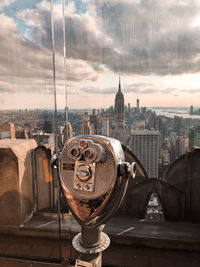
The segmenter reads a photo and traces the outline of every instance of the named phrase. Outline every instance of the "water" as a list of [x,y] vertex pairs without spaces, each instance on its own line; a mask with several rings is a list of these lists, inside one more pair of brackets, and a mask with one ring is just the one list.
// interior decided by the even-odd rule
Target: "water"
[[150,109],[156,112],[156,115],[164,115],[164,116],[173,118],[175,116],[179,116],[179,117],[195,119],[200,119],[200,115],[190,115],[189,112],[189,107],[152,107],[148,109]]

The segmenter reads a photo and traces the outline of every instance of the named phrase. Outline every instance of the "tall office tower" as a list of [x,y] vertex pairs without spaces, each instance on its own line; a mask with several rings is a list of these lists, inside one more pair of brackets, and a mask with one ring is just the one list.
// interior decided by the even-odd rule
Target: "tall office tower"
[[190,115],[193,115],[193,111],[194,113],[193,109],[193,105],[191,105],[190,108]]
[[128,103],[128,111],[132,110],[131,109],[131,105],[132,104]]
[[177,138],[175,143],[175,147],[176,157],[180,157],[181,155],[185,154],[185,153],[188,149],[188,139],[182,136],[180,136],[178,137]]
[[159,132],[157,131],[144,130],[142,131],[132,131],[131,134],[131,149],[132,151],[137,157],[141,162],[146,170],[149,176],[149,177],[153,177],[158,178],[158,167],[159,147]]
[[92,115],[89,116],[90,122],[92,129],[93,134],[100,134],[99,118],[100,117],[96,114],[96,110],[94,108],[92,111]]
[[180,135],[181,123],[182,118],[178,116],[174,116],[174,133],[175,131],[178,136]]
[[64,142],[73,136],[73,132],[72,127],[70,122],[68,121],[65,125],[63,131],[63,140]]
[[115,98],[115,124],[116,128],[120,129],[124,129],[125,127],[125,113],[124,100],[124,96],[121,91],[121,86],[120,77],[119,80],[119,86],[118,91]]
[[100,134],[104,136],[110,136],[110,130],[109,121],[110,121],[109,117],[104,116],[106,117],[101,117],[100,120]]
[[189,131],[189,149],[192,150],[194,146],[195,147],[200,147],[200,126],[196,126],[192,128]]
[[136,106],[137,112],[140,112],[139,101],[139,99],[137,99],[137,108]]
[[141,111],[142,113],[146,113],[147,112],[147,108],[145,107],[141,107]]
[[88,118],[84,118],[81,123],[80,128],[80,134],[86,135],[90,135],[93,134],[92,129],[92,128],[89,117]]
[[43,129],[44,133],[52,133],[53,131],[52,121],[46,120],[44,122]]

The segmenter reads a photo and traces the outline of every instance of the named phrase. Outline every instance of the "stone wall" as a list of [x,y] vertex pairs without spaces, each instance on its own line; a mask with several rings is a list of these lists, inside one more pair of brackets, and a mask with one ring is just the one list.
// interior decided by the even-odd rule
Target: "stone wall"
[[13,123],[6,122],[1,125],[0,126],[0,139],[9,138],[14,139],[15,137],[15,127]]
[[29,217],[32,211],[33,207],[33,197],[32,174],[32,161],[31,152],[36,146],[36,142],[33,140],[24,140],[8,139],[0,140],[0,225],[12,225],[18,226],[22,224],[25,219]]
[[53,183],[52,169],[50,163],[51,155],[51,151],[50,149],[45,147],[46,146],[40,146],[36,148],[35,148],[34,152],[35,172],[35,177],[36,187],[37,193],[36,191],[37,205],[37,211],[43,210],[46,209],[50,209],[53,205],[53,192],[52,181]]

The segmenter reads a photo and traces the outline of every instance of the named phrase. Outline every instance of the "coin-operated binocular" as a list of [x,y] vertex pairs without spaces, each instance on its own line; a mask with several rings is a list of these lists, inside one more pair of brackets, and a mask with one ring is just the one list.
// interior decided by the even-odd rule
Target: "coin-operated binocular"
[[80,259],[76,263],[77,266],[101,266],[101,252],[109,246],[110,240],[108,236],[102,232],[105,223],[119,207],[122,201],[126,191],[129,176],[135,177],[135,163],[130,164],[124,161],[124,154],[120,142],[117,140],[101,136],[78,136],[68,140],[63,149],[59,162],[59,168],[61,185],[65,196],[69,206],[70,210],[74,217],[81,226],[81,233],[75,236],[72,243],[75,249],[82,253]]

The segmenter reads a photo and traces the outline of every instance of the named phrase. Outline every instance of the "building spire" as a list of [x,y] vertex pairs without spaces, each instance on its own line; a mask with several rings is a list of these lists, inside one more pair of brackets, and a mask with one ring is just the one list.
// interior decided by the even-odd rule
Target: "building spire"
[[119,88],[118,92],[121,92],[121,85],[120,74],[119,76]]

